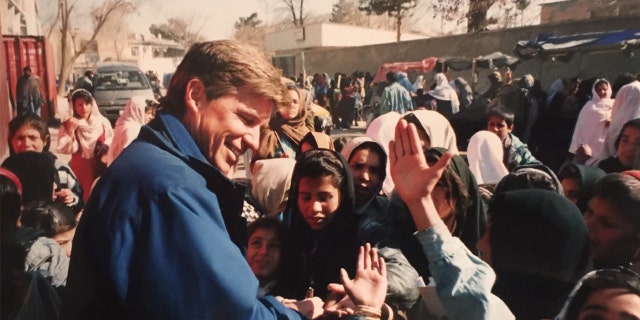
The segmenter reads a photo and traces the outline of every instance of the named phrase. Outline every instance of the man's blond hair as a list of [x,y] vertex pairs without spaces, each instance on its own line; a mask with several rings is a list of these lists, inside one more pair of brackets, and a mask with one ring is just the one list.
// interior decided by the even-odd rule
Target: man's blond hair
[[253,46],[233,40],[221,40],[193,44],[178,67],[169,84],[166,96],[162,103],[162,107],[181,119],[185,112],[185,98],[187,83],[195,78],[203,82],[206,88],[207,100],[213,100],[228,94],[238,93],[240,88],[246,88],[251,95],[257,98],[267,99],[273,102],[274,109],[281,104],[290,104],[290,99],[280,81],[281,71],[273,66],[269,61],[265,52]]

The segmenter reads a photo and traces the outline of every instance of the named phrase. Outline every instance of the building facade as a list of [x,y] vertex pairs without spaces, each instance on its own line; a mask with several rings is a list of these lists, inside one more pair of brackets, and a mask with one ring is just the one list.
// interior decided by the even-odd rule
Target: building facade
[[583,20],[597,18],[603,18],[621,16],[640,15],[640,0],[568,0],[549,3],[541,4],[541,24],[571,21],[574,20]]

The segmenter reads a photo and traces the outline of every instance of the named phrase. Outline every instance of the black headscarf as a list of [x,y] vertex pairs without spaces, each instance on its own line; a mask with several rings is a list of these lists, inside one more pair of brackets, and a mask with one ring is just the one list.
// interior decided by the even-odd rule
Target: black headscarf
[[548,166],[541,164],[529,164],[518,166],[506,176],[502,178],[496,187],[494,194],[503,192],[534,188],[553,191],[562,195],[563,193],[562,184],[554,172]]
[[24,152],[12,155],[3,162],[2,166],[13,172],[21,181],[23,188],[22,203],[25,204],[35,200],[51,200],[53,193],[53,184],[57,172],[54,163],[54,159],[49,153],[31,152]]
[[[283,256],[283,273],[287,278],[281,280],[290,284],[283,294],[291,294],[291,298],[304,298],[307,287],[312,286],[315,290],[315,294],[325,300],[328,294],[327,283],[340,283],[340,268],[345,268],[349,274],[354,274],[359,244],[357,219],[353,209],[355,199],[351,174],[346,160],[337,152],[326,149],[313,149],[306,152],[298,159],[293,172],[288,207],[291,220],[286,223],[290,226],[289,236],[285,244]],[[340,188],[340,204],[331,222],[321,230],[312,230],[303,219],[297,204],[299,184],[302,174],[303,166],[307,171],[320,172],[320,168],[337,161],[343,179]]]
[[504,301],[518,319],[531,319],[552,318],[562,306],[573,286],[591,267],[586,225],[577,207],[562,195],[546,190],[528,189],[498,193],[494,197],[489,209],[490,219],[489,239],[491,248],[491,264],[497,275],[497,281],[492,291]]
[[607,174],[601,169],[597,167],[585,165],[569,163],[564,167],[559,170],[561,177],[563,171],[570,167],[574,167],[578,173],[580,181],[580,192],[577,204],[576,204],[582,213],[586,212],[588,202],[593,194],[593,189],[597,181],[601,178]]

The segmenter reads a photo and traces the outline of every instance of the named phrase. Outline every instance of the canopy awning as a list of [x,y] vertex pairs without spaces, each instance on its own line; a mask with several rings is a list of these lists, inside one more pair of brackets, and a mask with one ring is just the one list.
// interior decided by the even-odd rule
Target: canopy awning
[[529,41],[525,40],[518,41],[514,53],[524,59],[529,59],[541,54],[551,55],[556,54],[570,53],[580,51],[600,51],[623,50],[631,47],[640,46],[640,29],[629,29],[615,31],[586,33],[557,36],[552,33],[547,33],[541,34]]
[[373,80],[375,82],[386,81],[386,74],[390,71],[398,72],[399,71],[405,72],[412,71],[418,71],[426,73],[434,69],[437,63],[438,59],[435,57],[429,57],[420,61],[410,62],[401,62],[385,63],[380,66]]
[[474,60],[476,64],[476,68],[495,69],[493,68],[508,67],[514,69],[520,61],[517,57],[510,56],[501,52],[494,52],[490,54],[473,58],[465,57],[440,57],[438,62],[445,65],[447,69],[458,71],[468,70],[472,69]]

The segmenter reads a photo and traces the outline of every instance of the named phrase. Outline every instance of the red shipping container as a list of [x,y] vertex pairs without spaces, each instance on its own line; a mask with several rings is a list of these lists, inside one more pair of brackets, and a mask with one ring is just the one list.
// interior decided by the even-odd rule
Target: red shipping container
[[23,68],[29,66],[33,74],[41,78],[41,91],[46,104],[42,106],[41,114],[42,118],[49,122],[56,115],[57,107],[56,77],[52,47],[48,41],[42,36],[25,36],[3,35],[3,46],[4,54],[6,59],[5,63],[11,96],[11,100],[15,105],[16,99],[16,88],[17,82],[22,73]]

